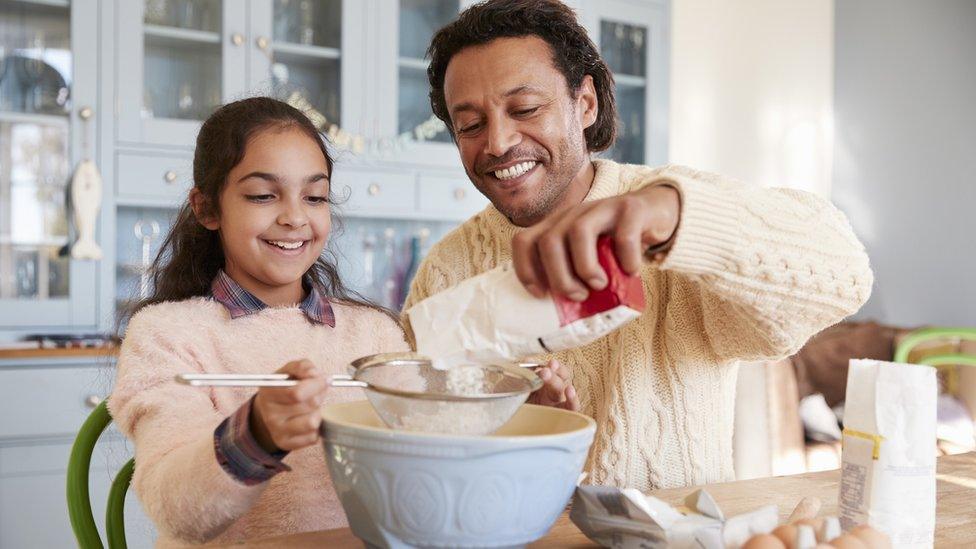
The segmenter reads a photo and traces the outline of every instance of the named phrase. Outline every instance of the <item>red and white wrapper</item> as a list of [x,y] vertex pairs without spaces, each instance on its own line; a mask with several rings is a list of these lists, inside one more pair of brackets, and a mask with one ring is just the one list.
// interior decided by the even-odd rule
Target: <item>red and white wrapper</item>
[[608,277],[608,284],[603,290],[591,291],[585,301],[575,302],[563,297],[550,294],[543,298],[537,298],[528,293],[518,279],[511,263],[502,265],[419,302],[406,312],[416,340],[418,352],[433,358],[436,367],[447,368],[464,363],[484,363],[519,360],[523,358],[585,345],[615,330],[640,315],[646,305],[641,277],[626,275],[614,256],[612,241],[609,237],[601,237],[597,244],[598,260]]

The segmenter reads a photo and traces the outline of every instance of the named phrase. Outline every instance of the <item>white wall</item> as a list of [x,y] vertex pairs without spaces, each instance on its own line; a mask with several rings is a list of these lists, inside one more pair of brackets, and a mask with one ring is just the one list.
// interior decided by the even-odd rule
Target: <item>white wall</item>
[[830,195],[831,181],[833,73],[833,0],[672,0],[670,161],[728,175],[765,186],[788,186]]
[[875,290],[861,315],[904,326],[927,324],[976,326],[976,0],[941,0],[925,2],[878,0],[837,1],[836,16],[836,60],[834,201],[846,212],[867,247],[876,276]]

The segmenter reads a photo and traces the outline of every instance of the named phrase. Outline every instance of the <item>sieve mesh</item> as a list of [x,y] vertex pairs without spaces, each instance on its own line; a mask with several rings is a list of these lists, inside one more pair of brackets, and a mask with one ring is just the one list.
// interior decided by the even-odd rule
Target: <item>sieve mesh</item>
[[481,435],[490,434],[506,422],[525,401],[530,393],[541,386],[541,380],[530,370],[513,365],[463,365],[447,370],[434,369],[426,358],[413,354],[395,354],[366,357],[353,363],[353,378],[370,384],[366,391],[367,397],[383,421],[391,428],[438,433],[465,435]]

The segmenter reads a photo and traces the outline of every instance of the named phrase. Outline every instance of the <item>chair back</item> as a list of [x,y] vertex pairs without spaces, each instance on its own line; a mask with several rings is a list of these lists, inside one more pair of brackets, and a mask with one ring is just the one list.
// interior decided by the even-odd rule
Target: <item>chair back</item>
[[[72,528],[79,545],[83,549],[104,549],[93,515],[89,495],[89,475],[91,456],[99,437],[111,422],[111,417],[107,408],[106,401],[102,401],[91,413],[80,429],[72,447],[69,459],[67,474],[67,500],[69,516]],[[134,460],[130,459],[120,471],[114,480],[110,491],[106,513],[106,533],[109,549],[126,548],[123,507],[126,493],[134,470]]]

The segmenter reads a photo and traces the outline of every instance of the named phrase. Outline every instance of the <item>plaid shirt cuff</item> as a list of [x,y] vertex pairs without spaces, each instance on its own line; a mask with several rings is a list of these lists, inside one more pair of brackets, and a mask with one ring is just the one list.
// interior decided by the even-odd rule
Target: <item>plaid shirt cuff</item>
[[284,471],[291,471],[290,467],[281,461],[289,452],[283,451],[269,453],[259,445],[250,430],[249,421],[253,398],[247,401],[235,412],[226,418],[214,431],[214,446],[217,459],[222,468],[231,476],[245,485],[252,486],[263,482]]

